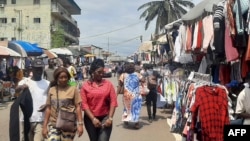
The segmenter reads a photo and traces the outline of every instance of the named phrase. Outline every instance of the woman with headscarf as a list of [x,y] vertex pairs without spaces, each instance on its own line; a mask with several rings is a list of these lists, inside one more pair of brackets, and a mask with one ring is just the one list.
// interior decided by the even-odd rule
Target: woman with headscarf
[[[82,100],[81,99],[80,95],[76,86],[71,86],[67,83],[70,79],[70,75],[67,69],[63,67],[58,67],[54,72],[54,80],[51,82],[48,94],[46,105],[45,113],[45,117],[43,125],[43,136],[49,141],[73,141],[74,138],[77,131],[79,138],[83,133],[83,127],[82,114],[81,107],[80,105]],[[56,123],[59,109],[64,109],[68,111],[68,112],[75,111],[76,117],[76,127],[75,132],[73,132],[63,131],[56,128]]]
[[141,74],[137,72],[135,72],[135,67],[134,63],[127,63],[124,65],[125,71],[125,73],[122,73],[119,79],[118,91],[121,91],[119,90],[123,85],[124,89],[123,100],[124,109],[122,117],[122,121],[123,121],[125,125],[128,125],[128,122],[132,122],[136,124],[133,126],[137,129],[141,128],[140,127],[139,122],[139,118],[141,110],[142,100],[142,96],[141,96],[139,91],[140,81],[143,81],[143,78]]
[[117,101],[117,95],[114,88],[113,84],[109,81],[105,79],[103,79],[104,71],[104,61],[100,59],[96,59],[91,63],[89,71],[90,77],[82,86],[81,90],[82,104],[82,108],[84,112],[84,121],[85,127],[89,137],[90,141],[109,141],[112,130],[112,125],[113,117],[115,112],[115,108],[118,106]]

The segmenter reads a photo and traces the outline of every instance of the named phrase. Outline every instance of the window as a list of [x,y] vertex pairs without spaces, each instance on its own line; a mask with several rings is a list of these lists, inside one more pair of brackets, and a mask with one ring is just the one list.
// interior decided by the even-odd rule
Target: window
[[0,4],[7,4],[6,0],[0,0]]
[[34,18],[34,23],[40,23],[40,21],[41,23],[40,18]]
[[16,18],[12,18],[11,21],[12,23],[16,23]]
[[16,4],[16,0],[11,0],[11,4]]
[[7,18],[0,18],[0,23],[7,23]]
[[36,4],[40,4],[40,0],[33,0],[33,3]]
[[12,37],[11,40],[11,41],[15,41],[16,39],[16,37]]

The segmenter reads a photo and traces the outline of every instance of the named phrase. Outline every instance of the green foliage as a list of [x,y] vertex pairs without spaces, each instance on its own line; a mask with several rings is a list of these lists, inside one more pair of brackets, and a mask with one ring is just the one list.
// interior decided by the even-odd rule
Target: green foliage
[[51,48],[57,48],[61,47],[66,46],[67,42],[65,44],[65,39],[63,33],[64,32],[62,28],[58,28],[57,30],[52,32],[51,39]]
[[144,10],[140,16],[140,20],[142,18],[144,18],[146,22],[145,26],[145,30],[147,30],[150,24],[155,18],[156,20],[155,34],[159,34],[160,32],[164,30],[165,25],[179,19],[183,15],[187,12],[188,8],[190,8],[194,7],[194,4],[189,0],[163,0],[159,1],[154,1],[146,3],[142,5],[137,9],[139,10],[144,9]]

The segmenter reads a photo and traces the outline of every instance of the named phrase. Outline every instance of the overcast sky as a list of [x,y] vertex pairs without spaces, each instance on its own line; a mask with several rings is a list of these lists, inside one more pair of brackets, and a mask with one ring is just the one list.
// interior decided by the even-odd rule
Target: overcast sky
[[[80,45],[84,45],[91,44],[102,48],[118,54],[123,56],[127,56],[132,54],[137,51],[141,43],[139,36],[142,35],[144,41],[150,40],[150,36],[154,31],[155,26],[155,22],[151,22],[148,30],[145,30],[145,21],[139,18],[141,14],[144,10],[137,11],[138,7],[152,0],[107,0],[103,1],[97,0],[75,0],[75,1],[81,9],[81,15],[77,15],[73,16],[77,21],[81,32],[80,39]],[[200,0],[192,0],[195,4]]]

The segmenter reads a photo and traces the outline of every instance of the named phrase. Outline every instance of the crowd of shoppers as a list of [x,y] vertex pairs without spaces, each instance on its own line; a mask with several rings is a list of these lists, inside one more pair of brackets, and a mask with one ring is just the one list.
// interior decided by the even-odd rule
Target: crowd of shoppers
[[[78,87],[69,82],[81,80],[84,75],[78,74],[81,66],[80,62],[75,65],[71,64],[68,60],[63,60],[64,66],[56,66],[54,59],[48,59],[48,67],[45,67],[43,60],[37,58],[30,63],[31,75],[28,77],[24,77],[18,82],[18,86],[16,88],[16,92],[23,93],[25,88],[28,88],[33,103],[31,107],[32,113],[29,117],[29,124],[24,124],[25,122],[21,120],[22,126],[30,132],[21,131],[21,140],[27,140],[41,141],[45,140],[50,141],[73,141],[76,135],[79,137],[83,134],[85,127],[90,141],[109,141],[111,136],[113,125],[113,119],[117,105],[118,107],[117,94],[115,88],[111,82],[103,77],[105,65],[103,59],[95,59],[90,65],[88,72],[89,76],[87,80],[83,81],[82,87]],[[146,77],[151,73],[150,70],[145,70],[144,73],[139,72],[141,71],[140,64],[128,63],[117,65],[115,70],[117,74],[119,88],[124,87],[123,98],[122,97],[123,109],[122,120],[126,126],[131,122],[136,130],[141,127],[140,122],[140,117],[143,101],[140,91],[140,85],[146,83]],[[62,129],[57,128],[57,121],[60,116],[60,109],[75,113],[75,131],[65,131]],[[150,90],[150,92],[146,97],[146,101],[149,120],[156,117],[156,101],[155,97],[157,93],[153,90]],[[151,115],[151,103],[153,103],[153,112]],[[28,116],[23,113],[24,118]],[[84,116],[82,115],[82,111],[84,112]]]

